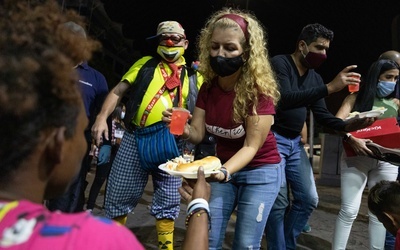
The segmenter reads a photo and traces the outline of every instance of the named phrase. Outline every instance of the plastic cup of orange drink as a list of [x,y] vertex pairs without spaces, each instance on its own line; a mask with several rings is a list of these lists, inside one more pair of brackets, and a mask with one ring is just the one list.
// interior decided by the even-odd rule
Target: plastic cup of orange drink
[[[358,84],[350,84],[348,85],[348,89],[350,93],[358,92],[359,90],[359,84],[361,83],[356,83]],[[358,76],[351,76],[358,79],[360,79],[360,77]]]
[[173,108],[172,111],[172,115],[170,125],[170,133],[176,135],[181,135],[183,134],[185,125],[188,119],[190,113],[187,109],[181,108]]

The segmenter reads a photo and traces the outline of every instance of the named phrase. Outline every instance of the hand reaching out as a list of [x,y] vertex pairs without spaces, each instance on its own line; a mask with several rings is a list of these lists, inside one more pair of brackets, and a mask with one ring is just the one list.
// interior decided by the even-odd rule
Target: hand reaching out
[[198,179],[196,180],[186,179],[186,181],[182,183],[182,187],[178,187],[180,188],[178,190],[181,195],[182,198],[188,203],[194,199],[198,198],[202,198],[208,201],[210,197],[211,189],[210,185],[207,183],[205,178],[204,171],[203,167],[199,167],[198,172]]
[[187,212],[186,223],[187,229],[184,241],[183,240],[182,250],[197,249],[201,250],[205,250],[209,249],[208,239],[209,221],[209,209],[208,202],[210,195],[211,190],[210,185],[206,182],[203,167],[199,167],[197,175],[198,179],[196,180],[186,180],[179,189],[180,196],[187,202],[189,208],[190,204],[189,203],[198,201],[197,205],[192,205],[191,208],[198,206],[200,203],[200,209],[203,211],[197,210],[191,210]]
[[375,118],[371,117],[365,117],[363,118],[357,119],[353,119],[349,121],[345,122],[348,124],[345,127],[345,131],[348,132],[354,131],[360,129],[367,127],[373,124],[377,119],[375,116]]
[[370,155],[372,156],[374,155],[372,151],[366,146],[366,143],[371,142],[373,142],[369,139],[362,139],[351,136],[348,141],[347,143],[352,147],[354,151],[357,155],[366,156]]

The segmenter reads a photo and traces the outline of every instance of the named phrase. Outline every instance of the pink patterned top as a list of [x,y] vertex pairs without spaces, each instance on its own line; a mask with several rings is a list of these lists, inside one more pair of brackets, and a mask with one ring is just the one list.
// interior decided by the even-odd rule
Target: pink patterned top
[[14,250],[15,249],[43,250],[48,249],[68,249],[72,250],[81,249],[114,249],[118,250],[131,249],[145,249],[136,238],[127,228],[116,223],[108,219],[93,216],[86,212],[73,214],[67,214],[59,212],[52,212],[47,210],[44,206],[25,200],[9,202],[0,201],[0,249]]

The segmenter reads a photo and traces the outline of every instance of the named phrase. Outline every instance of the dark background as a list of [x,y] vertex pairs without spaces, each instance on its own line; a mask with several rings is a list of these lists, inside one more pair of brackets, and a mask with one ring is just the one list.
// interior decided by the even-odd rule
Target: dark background
[[[195,45],[196,37],[209,15],[213,12],[227,6],[235,8],[246,9],[254,13],[265,26],[268,37],[268,47],[270,56],[294,52],[297,37],[301,30],[306,24],[318,22],[335,32],[335,36],[330,48],[327,61],[317,70],[327,83],[331,80],[345,67],[352,64],[358,64],[357,72],[365,75],[369,66],[383,52],[387,50],[400,50],[400,0],[331,0],[323,1],[301,0],[238,0],[234,1],[206,0],[195,1],[189,0],[171,0],[167,1],[151,0],[138,1],[132,0],[58,0],[66,8],[76,8],[82,15],[87,16],[89,33],[103,42],[103,52],[95,56],[91,63],[105,75],[109,82],[110,87],[114,86],[125,71],[130,67],[133,62],[146,53],[147,47],[144,38],[155,35],[158,22],[169,20],[175,20],[181,23],[190,42],[189,48],[186,52],[185,57],[189,63],[196,58]],[[329,109],[335,114],[343,98],[347,93],[347,89],[326,98]]]

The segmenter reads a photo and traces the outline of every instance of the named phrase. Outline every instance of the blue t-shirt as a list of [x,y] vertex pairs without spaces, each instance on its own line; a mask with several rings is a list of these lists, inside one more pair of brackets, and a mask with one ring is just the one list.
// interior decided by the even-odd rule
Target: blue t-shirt
[[88,65],[86,61],[76,67],[79,77],[79,83],[81,88],[83,100],[87,116],[90,122],[89,127],[94,122],[97,114],[101,109],[103,103],[108,93],[108,87],[107,82],[103,74]]

